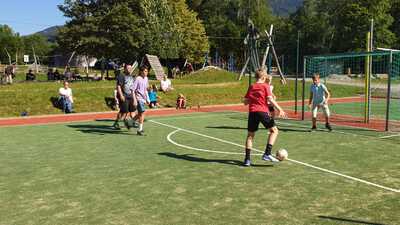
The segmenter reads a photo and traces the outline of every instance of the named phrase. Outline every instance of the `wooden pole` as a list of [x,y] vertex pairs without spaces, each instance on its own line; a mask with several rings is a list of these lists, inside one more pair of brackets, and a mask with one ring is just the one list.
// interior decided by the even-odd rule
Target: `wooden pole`
[[64,72],[64,75],[70,63],[76,52],[74,51],[71,55],[68,61],[67,62],[66,66],[65,66],[64,70],[63,74]]
[[243,67],[238,79],[239,80],[241,80],[243,75],[244,75],[245,71],[247,68],[248,64],[250,60],[249,56],[246,60],[244,67]]
[[36,73],[40,72],[38,70],[38,64],[35,52],[34,46],[32,46],[33,53],[34,57],[35,69]]
[[268,32],[264,32],[267,34],[267,38],[271,46],[273,55],[276,62],[279,74],[281,79],[281,83],[284,84],[286,84],[286,80],[282,72],[280,65],[279,60],[277,55],[272,41],[272,37],[270,36]]
[[[262,65],[261,65],[263,69],[265,66],[266,62],[269,52],[270,48],[270,44],[268,42],[267,45],[268,43],[267,47],[266,51],[265,51],[262,62]],[[270,31],[269,32],[270,36],[272,36],[273,28],[273,23],[270,27]]]
[[8,48],[4,48],[9,59],[9,65],[13,64],[12,63],[11,57],[7,49]]

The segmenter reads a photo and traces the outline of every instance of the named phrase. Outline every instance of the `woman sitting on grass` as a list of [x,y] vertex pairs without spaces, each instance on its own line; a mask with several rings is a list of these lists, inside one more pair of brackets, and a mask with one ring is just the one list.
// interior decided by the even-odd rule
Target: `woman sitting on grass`
[[59,89],[59,96],[60,94],[59,100],[63,108],[63,112],[66,113],[72,113],[73,107],[73,101],[72,90],[73,89],[69,88],[69,84],[68,81],[64,81],[64,86]]

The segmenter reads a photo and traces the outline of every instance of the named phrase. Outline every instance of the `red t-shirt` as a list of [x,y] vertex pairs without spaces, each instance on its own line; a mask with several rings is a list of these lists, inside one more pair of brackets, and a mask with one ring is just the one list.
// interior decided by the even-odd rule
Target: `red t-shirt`
[[268,112],[269,114],[269,110],[267,104],[267,100],[268,96],[272,96],[270,85],[266,83],[253,83],[249,88],[247,93],[245,97],[249,100],[249,112]]

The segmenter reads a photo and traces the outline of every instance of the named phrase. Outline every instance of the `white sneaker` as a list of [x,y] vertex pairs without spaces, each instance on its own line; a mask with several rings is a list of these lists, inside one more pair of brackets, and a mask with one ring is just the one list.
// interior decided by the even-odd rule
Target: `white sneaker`
[[275,162],[273,163],[281,162],[273,156],[272,155],[268,155],[264,154],[262,157],[262,160],[266,161]]

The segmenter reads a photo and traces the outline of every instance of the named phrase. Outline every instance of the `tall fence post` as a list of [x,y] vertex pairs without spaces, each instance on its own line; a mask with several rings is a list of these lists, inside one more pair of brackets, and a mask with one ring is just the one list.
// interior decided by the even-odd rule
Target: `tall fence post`
[[387,87],[387,91],[386,108],[386,118],[385,131],[389,131],[389,125],[390,115],[390,111],[391,93],[391,79],[392,75],[393,57],[393,51],[390,51],[389,64],[388,80]]
[[304,57],[303,72],[302,89],[302,117],[301,117],[303,121],[305,118],[305,86],[306,70],[306,57]]
[[295,114],[297,114],[298,108],[298,83],[299,67],[299,48],[300,40],[299,42],[300,36],[300,31],[298,31],[297,43],[296,58],[296,71],[295,88]]

